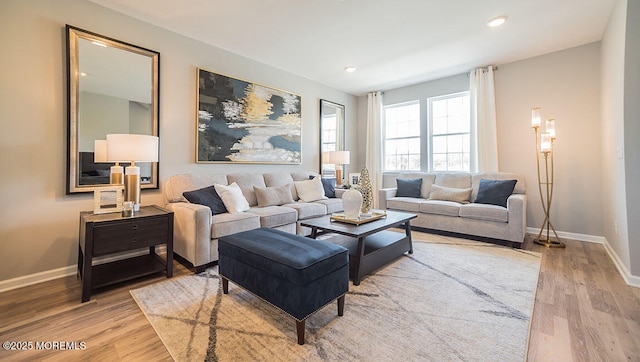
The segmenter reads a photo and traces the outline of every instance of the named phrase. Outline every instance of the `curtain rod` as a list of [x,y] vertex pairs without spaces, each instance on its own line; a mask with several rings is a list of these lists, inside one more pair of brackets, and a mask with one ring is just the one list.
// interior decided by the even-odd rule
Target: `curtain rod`
[[[498,66],[491,66],[492,70],[496,71],[497,70],[499,69]],[[468,77],[470,74],[474,69],[471,70],[466,73]],[[481,70],[486,71],[488,70],[488,66],[487,69],[483,69]],[[478,67],[481,68],[483,67]],[[474,68],[477,69],[479,68]]]

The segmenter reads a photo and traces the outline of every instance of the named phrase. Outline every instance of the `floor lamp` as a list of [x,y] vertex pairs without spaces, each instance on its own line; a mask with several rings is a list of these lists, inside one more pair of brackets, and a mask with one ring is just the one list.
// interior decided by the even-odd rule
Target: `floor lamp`
[[139,212],[141,192],[140,168],[134,162],[158,162],[158,137],[149,135],[131,134],[107,134],[107,145],[108,159],[113,160],[131,160],[131,165],[125,168],[125,196],[124,201],[133,201],[133,212]]
[[[536,238],[533,243],[545,246],[549,248],[563,248],[567,245],[561,242],[554,227],[551,222],[550,216],[550,212],[553,196],[554,165],[553,160],[553,146],[556,139],[555,124],[555,119],[549,119],[545,122],[546,132],[538,134],[541,125],[540,108],[532,108],[532,118],[531,125],[534,129],[536,142],[536,154],[537,174],[540,197],[545,217],[544,221]],[[544,156],[544,162],[545,178],[541,179],[540,156],[541,152]],[[551,230],[555,236],[556,240],[552,239],[550,234]],[[547,236],[542,236],[544,232]]]

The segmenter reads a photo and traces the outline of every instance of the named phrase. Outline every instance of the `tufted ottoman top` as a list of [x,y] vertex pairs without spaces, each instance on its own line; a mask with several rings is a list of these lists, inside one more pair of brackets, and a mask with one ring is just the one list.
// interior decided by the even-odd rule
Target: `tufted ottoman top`
[[263,271],[268,274],[287,281],[296,285],[305,285],[332,272],[348,264],[348,249],[332,243],[320,241],[270,228],[260,228],[225,236],[219,239],[218,248],[220,254]]

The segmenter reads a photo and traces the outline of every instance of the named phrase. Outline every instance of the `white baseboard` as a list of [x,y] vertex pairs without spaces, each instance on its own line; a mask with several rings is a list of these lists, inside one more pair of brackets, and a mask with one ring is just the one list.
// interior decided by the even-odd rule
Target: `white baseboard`
[[[0,281],[0,293],[11,290],[16,289],[43,282],[65,277],[75,275],[77,271],[77,265],[71,265],[65,267],[49,270],[28,275],[6,280]],[[93,265],[96,265],[127,258],[148,254],[148,249],[144,249],[135,251],[102,257],[94,259]],[[156,253],[162,255],[166,254],[166,245],[156,246]]]
[[[574,233],[558,231],[558,237],[568,239],[582,241],[595,243],[604,244],[606,240],[603,236],[595,236],[591,235]],[[527,227],[526,232],[528,234],[536,235],[540,232],[540,228],[535,228]]]
[[39,283],[69,276],[76,274],[77,266],[75,265],[55,269],[41,272],[11,279],[0,281],[0,293],[3,292]]
[[[575,240],[602,244],[619,272],[627,284],[640,288],[640,277],[632,275],[628,269],[619,257],[606,238],[601,236],[597,236],[564,232],[558,232],[558,236],[561,238],[565,238]],[[526,232],[529,234],[537,235],[541,229],[531,228],[527,228]]]
[[632,275],[626,266],[619,257],[609,242],[605,239],[604,245],[606,250],[610,257],[613,261],[616,267],[626,283],[632,286],[640,288],[640,277]]

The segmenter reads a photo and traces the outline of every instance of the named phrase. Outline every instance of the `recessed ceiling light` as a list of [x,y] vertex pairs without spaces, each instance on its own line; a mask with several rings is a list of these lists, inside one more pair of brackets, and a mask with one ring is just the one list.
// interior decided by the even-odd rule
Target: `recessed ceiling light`
[[345,71],[350,72],[355,72],[357,68],[354,66],[348,66],[344,68]]
[[504,24],[506,22],[507,18],[507,16],[498,16],[488,21],[487,26],[492,27],[497,27]]

